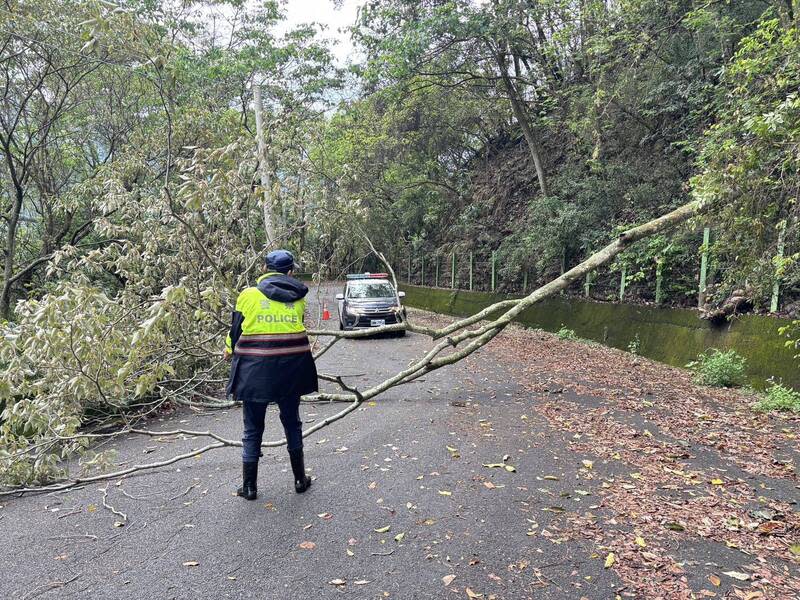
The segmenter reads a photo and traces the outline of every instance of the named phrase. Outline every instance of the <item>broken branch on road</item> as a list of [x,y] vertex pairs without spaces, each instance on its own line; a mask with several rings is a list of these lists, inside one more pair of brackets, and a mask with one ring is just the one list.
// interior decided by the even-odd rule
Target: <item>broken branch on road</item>
[[[308,335],[334,338],[316,354],[321,357],[337,340],[362,338],[381,333],[408,331],[429,336],[436,344],[421,357],[385,380],[367,389],[363,390],[345,383],[342,376],[323,376],[323,380],[334,382],[347,393],[322,392],[306,397],[311,400],[344,402],[348,404],[344,409],[314,424],[302,433],[306,437],[340,420],[356,410],[365,402],[396,386],[409,383],[432,371],[454,364],[484,346],[507,327],[520,313],[536,303],[556,294],[600,267],[609,263],[632,243],[674,227],[700,214],[706,208],[698,201],[692,201],[662,216],[623,232],[602,249],[565,273],[522,298],[498,302],[475,314],[440,328],[434,328],[413,323],[406,319],[401,323],[356,331],[341,331],[317,329],[308,329]],[[42,486],[13,488],[0,491],[0,496],[32,492],[65,490],[79,485],[118,478],[137,472],[165,467],[223,447],[241,447],[241,441],[226,439],[210,431],[173,430],[169,433],[129,427],[102,436],[107,437],[130,434],[154,436],[183,435],[212,438],[214,442],[161,461],[136,465],[112,472],[63,480]],[[369,243],[372,249],[389,270],[396,285],[394,272],[386,258]],[[261,443],[264,448],[283,446],[287,440],[282,439]],[[73,440],[91,440],[92,434],[79,435],[72,436]],[[231,404],[220,400],[218,407],[227,407]],[[499,313],[494,319],[478,324]]]

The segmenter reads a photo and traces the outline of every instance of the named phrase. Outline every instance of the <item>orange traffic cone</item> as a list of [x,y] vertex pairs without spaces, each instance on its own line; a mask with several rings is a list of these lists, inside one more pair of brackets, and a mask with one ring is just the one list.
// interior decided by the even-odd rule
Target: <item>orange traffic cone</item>
[[323,305],[322,320],[330,320],[330,313],[327,307],[327,303],[323,301]]

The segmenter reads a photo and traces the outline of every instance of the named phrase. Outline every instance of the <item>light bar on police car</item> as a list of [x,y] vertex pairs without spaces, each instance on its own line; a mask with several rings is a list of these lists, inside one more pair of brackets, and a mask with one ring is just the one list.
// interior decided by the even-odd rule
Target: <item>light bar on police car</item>
[[346,278],[349,280],[378,279],[383,279],[388,278],[388,273],[364,273],[360,274],[347,274]]

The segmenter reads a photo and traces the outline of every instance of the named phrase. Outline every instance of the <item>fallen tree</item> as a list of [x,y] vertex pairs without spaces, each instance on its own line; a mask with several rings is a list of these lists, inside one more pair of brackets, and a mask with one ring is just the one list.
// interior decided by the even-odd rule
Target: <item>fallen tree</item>
[[[253,185],[261,166],[251,135],[243,134],[195,144],[187,132],[197,127],[179,108],[180,94],[165,64],[172,55],[170,40],[152,43],[140,39],[128,49],[144,67],[163,114],[164,142],[155,144],[152,152],[133,152],[126,161],[109,165],[98,174],[94,213],[101,215],[91,232],[99,245],[88,252],[69,246],[54,254],[46,269],[55,283],[47,294],[17,304],[17,324],[4,326],[0,335],[0,403],[4,404],[0,429],[0,495],[59,490],[164,467],[219,448],[242,445],[210,431],[153,431],[140,426],[167,403],[206,409],[230,408],[231,402],[212,395],[226,378],[220,350],[237,292],[254,280],[266,248],[303,235],[310,223],[324,223],[331,218],[330,206],[321,206],[290,223],[285,206],[276,206],[278,195]],[[403,329],[430,337],[434,344],[426,353],[385,380],[363,390],[349,385],[340,374],[323,374],[321,378],[338,386],[339,391],[316,394],[309,401],[345,403],[342,409],[304,431],[306,437],[344,418],[370,399],[465,358],[489,342],[528,307],[560,291],[610,261],[635,242],[683,223],[705,208],[695,200],[663,216],[620,233],[608,245],[578,265],[523,298],[500,302],[470,317],[438,329],[409,322],[358,333],[311,329],[310,335],[327,342],[314,351],[319,358],[340,340]],[[94,451],[93,442],[125,435],[208,437],[208,445],[164,460],[115,470],[112,454]],[[63,465],[76,457],[103,472],[72,477]],[[266,237],[260,227],[265,214],[277,217],[279,235]],[[361,210],[357,200],[337,208],[352,222]],[[314,103],[284,98],[286,116]],[[389,262],[366,240],[371,250],[395,275]],[[281,446],[285,440],[265,441],[264,447]],[[321,260],[304,257],[324,272]],[[113,20],[128,19],[128,15],[108,16]],[[315,135],[311,125],[303,135]],[[290,170],[307,168],[293,163]]]
[[[314,354],[319,357],[330,349],[338,340],[357,338],[378,333],[406,330],[431,337],[435,344],[427,352],[405,368],[368,389],[361,390],[346,384],[341,376],[323,375],[323,380],[335,382],[343,391],[339,393],[323,392],[308,398],[317,401],[336,401],[348,403],[345,408],[308,428],[303,432],[304,438],[342,419],[356,410],[366,401],[376,397],[394,387],[414,381],[425,374],[458,362],[479,349],[500,333],[523,311],[534,304],[563,290],[588,274],[611,261],[633,243],[683,223],[700,213],[706,207],[699,201],[693,201],[649,222],[633,227],[621,233],[610,243],[583,262],[522,298],[498,302],[473,315],[441,328],[432,328],[419,325],[407,319],[403,323],[355,332],[315,329],[308,330],[312,336],[333,338]],[[7,467],[16,460],[29,460],[33,455],[63,444],[79,444],[87,447],[93,440],[115,438],[123,435],[208,437],[213,441],[202,447],[161,461],[146,463],[85,477],[65,478],[42,486],[14,487],[1,491],[0,495],[20,494],[29,492],[58,491],[85,484],[124,477],[133,473],[165,467],[219,448],[241,446],[241,441],[228,439],[210,431],[198,431],[179,429],[159,431],[140,428],[130,425],[109,433],[80,433],[64,436],[56,432],[43,442],[4,455],[0,458]],[[284,439],[263,442],[264,448],[277,447],[286,443]],[[378,253],[389,269],[396,283],[394,272],[384,256]],[[101,389],[96,376],[94,382]],[[218,401],[219,407],[228,405]]]

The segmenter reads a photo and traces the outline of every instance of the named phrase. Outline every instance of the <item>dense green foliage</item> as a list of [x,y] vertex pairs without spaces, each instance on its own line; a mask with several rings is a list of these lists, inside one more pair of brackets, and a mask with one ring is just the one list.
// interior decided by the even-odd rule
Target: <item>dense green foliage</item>
[[[7,292],[19,301],[0,339],[0,426],[2,479],[8,482],[33,481],[59,475],[58,459],[84,450],[86,439],[72,439],[80,427],[123,415],[152,413],[166,401],[220,403],[204,394],[210,386],[216,391],[224,372],[220,353],[233,298],[261,269],[265,244],[261,189],[257,184],[250,101],[252,80],[264,81],[271,149],[268,168],[274,175],[273,218],[281,221],[290,246],[302,246],[305,229],[295,226],[304,219],[302,149],[326,105],[324,95],[333,91],[340,80],[325,46],[319,44],[311,27],[289,32],[279,40],[269,32],[280,18],[274,4],[248,11],[235,2],[227,6],[231,29],[221,41],[204,18],[205,4],[132,2],[122,9],[108,3],[43,0],[16,5],[2,14],[8,59],[3,64],[12,111],[4,113],[0,142],[5,152],[9,218],[0,226],[13,252],[6,252]],[[47,102],[51,88],[64,99],[59,113]],[[68,87],[61,80],[73,70],[81,84]]]
[[743,384],[746,373],[746,360],[734,350],[723,351],[713,348],[699,355],[696,360],[689,363],[687,367],[695,373],[695,382],[702,385],[717,387],[735,387]]
[[784,386],[775,382],[765,393],[764,397],[754,404],[754,409],[761,412],[774,411],[780,411],[796,413],[800,413],[800,392]]
[[[588,286],[594,298],[614,298],[624,268],[629,297],[653,301],[656,271],[662,274],[664,302],[696,304],[698,252],[703,225],[712,226],[710,303],[721,304],[737,289],[759,310],[769,307],[776,277],[780,277],[783,311],[798,311],[798,206],[800,126],[798,12],[795,0],[744,0],[739,2],[511,0],[368,0],[351,32],[362,54],[346,72],[333,63],[329,46],[313,25],[275,34],[282,20],[280,3],[236,0],[11,0],[0,11],[4,109],[0,113],[0,230],[3,268],[0,277],[0,458],[3,482],[42,480],[59,475],[58,459],[84,453],[86,440],[73,438],[80,428],[122,415],[151,413],[166,401],[220,403],[207,395],[225,376],[219,352],[234,294],[254,277],[270,242],[292,247],[308,270],[334,276],[344,271],[376,267],[362,232],[404,273],[410,255],[412,277],[432,282],[434,269],[456,253],[458,286],[468,282],[467,255],[475,255],[475,286],[487,288],[490,254],[496,253],[499,287],[514,290],[542,283],[585,258],[627,224],[649,220],[697,196],[709,206],[707,216],[672,234],[655,236],[631,248]],[[256,151],[252,86],[264,95],[265,152]],[[800,325],[786,330],[790,345],[798,342]],[[89,455],[87,466],[102,466],[104,457]],[[280,239],[267,239],[270,223]]]
[[[796,94],[799,65],[795,14],[786,14],[784,2],[689,3],[642,0],[624,3],[502,0],[494,3],[374,1],[367,4],[355,33],[369,56],[362,72],[369,95],[348,105],[331,123],[322,147],[341,196],[357,200],[373,233],[405,275],[410,255],[413,280],[433,282],[436,260],[449,273],[451,253],[456,252],[459,285],[466,286],[469,251],[476,257],[476,288],[489,289],[489,256],[496,251],[501,287],[520,291],[527,271],[529,286],[546,281],[608,241],[617,227],[656,216],[698,194],[721,207],[706,223],[712,227],[710,302],[721,303],[736,289],[745,289],[757,309],[768,309],[776,273],[783,278],[783,307],[797,311],[797,198],[798,188]],[[663,300],[679,304],[697,303],[701,221],[679,233],[650,240],[631,250],[610,272],[600,273],[591,286],[592,296],[609,299],[618,293],[619,272],[625,264],[630,297],[654,301],[657,268],[663,273]],[[779,233],[786,251],[779,257]],[[536,155],[543,167],[537,175]]]
[[560,329],[556,333],[559,339],[564,340],[577,340],[578,337],[575,331],[566,327],[565,325],[562,325]]

